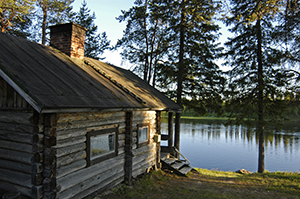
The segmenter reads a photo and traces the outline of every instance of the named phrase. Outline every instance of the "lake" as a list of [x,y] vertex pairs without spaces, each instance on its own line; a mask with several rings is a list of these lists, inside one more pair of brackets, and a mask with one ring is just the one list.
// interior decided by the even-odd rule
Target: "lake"
[[[235,171],[241,169],[245,169],[252,172],[256,172],[258,168],[258,137],[255,132],[255,128],[238,125],[224,126],[221,120],[211,120],[185,119],[181,119],[180,146],[180,151],[191,163],[193,167],[225,171]],[[300,171],[300,122],[288,122],[280,129],[271,128],[266,128],[265,133],[265,169],[269,171]],[[163,117],[162,124],[162,134],[167,134],[168,128],[167,119]],[[162,141],[162,146],[167,146],[167,141]]]

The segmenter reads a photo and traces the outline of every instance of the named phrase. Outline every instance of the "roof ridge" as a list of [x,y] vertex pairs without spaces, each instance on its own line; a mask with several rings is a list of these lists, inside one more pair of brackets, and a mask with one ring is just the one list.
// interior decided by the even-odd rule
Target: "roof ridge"
[[97,69],[95,66],[91,64],[88,60],[84,60],[84,63],[89,66],[93,69],[99,74],[106,78],[107,79],[115,85],[122,90],[127,94],[134,98],[137,101],[142,104],[146,104],[146,102],[139,97],[128,89],[121,84],[119,83],[114,79],[110,76],[105,73],[105,72],[100,70],[98,66]]

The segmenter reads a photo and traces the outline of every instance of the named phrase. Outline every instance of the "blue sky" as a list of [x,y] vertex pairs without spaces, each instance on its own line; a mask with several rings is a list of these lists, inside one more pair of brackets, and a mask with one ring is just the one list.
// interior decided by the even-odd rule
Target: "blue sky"
[[[121,10],[129,10],[134,4],[134,0],[86,0],[87,6],[91,11],[91,12],[95,12],[96,18],[95,23],[98,27],[98,33],[106,32],[109,40],[111,40],[111,45],[115,45],[118,39],[121,39],[126,25],[125,23],[119,23],[115,18],[121,15]],[[106,52],[104,56],[106,59],[102,61],[111,63],[117,66],[120,66],[129,70],[130,66],[128,63],[122,63],[121,57],[119,52]],[[73,11],[78,12],[82,4],[83,0],[76,0],[73,4]]]

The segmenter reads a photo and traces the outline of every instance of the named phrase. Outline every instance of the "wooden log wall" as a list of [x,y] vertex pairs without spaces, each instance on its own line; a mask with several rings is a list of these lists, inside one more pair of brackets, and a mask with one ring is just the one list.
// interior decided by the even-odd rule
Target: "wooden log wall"
[[[125,155],[124,151],[125,139],[125,112],[95,112],[93,113],[70,113],[58,114],[56,127],[56,144],[55,148],[56,160],[56,189],[57,191],[56,198],[83,198],[97,191],[116,185],[124,180],[124,167]],[[118,154],[117,156],[88,167],[86,159],[86,144],[87,132],[96,128],[109,127],[115,125],[119,125],[118,146]]]
[[43,176],[42,178],[43,167],[42,165],[43,157],[42,153],[44,149],[43,144],[43,134],[41,133],[42,129],[38,124],[39,117],[38,114],[33,111],[19,111],[14,110],[0,109],[0,182],[7,184],[18,189],[22,196],[22,197],[37,198],[41,198],[43,193],[42,184]]
[[4,109],[5,108],[10,109],[8,108],[13,108],[15,109],[20,108],[18,109],[30,108],[30,105],[10,86],[1,76],[0,78],[0,108]]
[[[154,141],[154,137],[156,134],[156,112],[154,111],[139,111],[133,113],[133,157],[132,176],[135,177],[147,171],[148,169],[156,164],[156,147],[157,143]],[[147,123],[150,124],[150,137],[149,144],[145,146],[139,148],[137,142],[136,144],[137,136],[137,124]]]

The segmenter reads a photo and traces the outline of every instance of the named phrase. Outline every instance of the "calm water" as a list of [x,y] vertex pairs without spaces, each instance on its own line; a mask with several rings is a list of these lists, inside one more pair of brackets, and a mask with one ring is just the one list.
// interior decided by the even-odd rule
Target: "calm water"
[[[214,120],[181,119],[180,152],[190,161],[192,166],[196,167],[216,170],[233,171],[244,169],[253,172],[257,171],[258,165],[258,138],[255,132],[255,128],[252,128],[244,126],[229,126],[225,127],[222,123],[222,121]],[[286,124],[280,129],[267,129],[265,135],[265,169],[269,171],[300,171],[300,123],[296,122],[291,122]],[[162,133],[167,134],[168,128],[167,123],[167,119],[164,119],[162,123]],[[162,145],[167,145],[167,141],[163,141]]]

